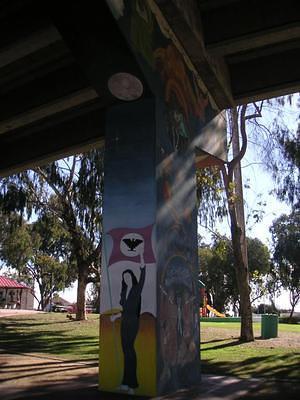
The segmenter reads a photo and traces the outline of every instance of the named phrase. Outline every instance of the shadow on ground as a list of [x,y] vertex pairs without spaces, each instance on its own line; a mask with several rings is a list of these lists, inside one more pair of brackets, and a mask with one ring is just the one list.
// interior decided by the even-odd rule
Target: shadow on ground
[[[225,377],[204,377],[201,385],[188,390],[180,390],[173,394],[160,397],[153,398],[153,400],[216,400],[220,399],[229,400],[278,400],[284,398],[290,400],[299,400],[299,387],[294,387],[288,382],[263,382],[256,380],[231,380]],[[142,400],[148,399],[148,397],[136,396],[129,396],[124,394],[99,392],[96,385],[91,386],[92,378],[81,379],[80,383],[81,387],[69,387],[54,390],[52,386],[27,390],[23,392],[21,396],[14,398],[7,397],[8,400],[18,399],[19,400],[53,400],[64,400],[68,399],[77,400],[125,400],[129,399]]]
[[[237,337],[225,342],[218,339],[214,341],[202,342],[201,344],[210,345],[200,349],[203,356],[209,350],[211,355],[210,358],[203,357],[201,364],[203,372],[209,374],[229,375],[256,378],[263,377],[267,379],[280,379],[278,380],[288,379],[292,381],[299,381],[300,352],[298,351],[288,352],[284,354],[275,352],[270,349],[270,354],[268,355],[248,357],[242,361],[235,361],[233,356],[232,361],[218,361],[218,351],[225,349],[235,349],[241,352],[245,351],[243,347],[245,343],[240,341]],[[215,358],[214,355],[214,349],[216,351]]]
[[156,400],[198,400],[202,399],[209,400],[225,399],[226,400],[237,400],[241,399],[246,400],[278,400],[284,398],[290,400],[294,400],[299,399],[299,384],[293,387],[290,382],[281,382],[254,380],[239,380],[226,377],[211,376],[207,377],[204,376],[202,380],[202,384],[192,389],[186,390],[180,390],[173,394],[156,398]]
[[[78,337],[74,337],[73,328],[77,322],[71,321],[59,321],[59,325],[65,327],[65,329],[54,329],[58,322],[54,321],[47,322],[47,328],[45,328],[45,323],[40,323],[33,319],[27,318],[26,321],[4,318],[0,320],[0,338],[1,348],[9,352],[14,352],[21,353],[25,351],[28,353],[46,353],[50,355],[69,356],[79,358],[83,355],[87,358],[96,358],[99,353],[99,348],[98,337],[91,335],[85,335],[81,332]],[[40,325],[43,329],[39,330]]]
[[[0,351],[0,388],[1,398],[7,400],[24,399],[41,400],[65,400],[70,398],[74,400],[125,400],[134,398],[130,396],[99,392],[97,387],[98,345],[98,338],[93,333],[85,334],[85,329],[81,329],[80,336],[74,336],[73,328],[77,326],[75,322],[62,320],[58,323],[67,329],[56,329],[57,322],[49,321],[46,326],[35,319],[18,320],[8,319],[0,321],[0,340],[2,351]],[[181,390],[173,394],[155,399],[194,400],[200,399],[213,400],[221,399],[232,400],[238,399],[249,400],[275,400],[283,398],[287,400],[300,399],[300,385],[298,380],[285,379],[293,369],[299,370],[299,352],[293,352],[282,355],[272,354],[265,356],[249,357],[242,362],[222,362],[213,357],[209,359],[202,360],[202,372],[209,375],[203,375],[202,383],[197,387],[187,390]],[[243,351],[243,343],[236,338],[226,341],[217,339],[205,342],[206,347],[201,350],[203,355],[206,351],[229,349]],[[263,374],[265,379],[239,379],[229,376],[242,372],[252,377]],[[66,360],[56,359],[57,355],[75,355],[72,360]],[[144,397],[134,396],[135,400],[147,399]],[[263,365],[264,370],[256,368],[259,364]],[[19,357],[18,362],[14,362],[13,357]],[[30,356],[32,361],[26,363]]]

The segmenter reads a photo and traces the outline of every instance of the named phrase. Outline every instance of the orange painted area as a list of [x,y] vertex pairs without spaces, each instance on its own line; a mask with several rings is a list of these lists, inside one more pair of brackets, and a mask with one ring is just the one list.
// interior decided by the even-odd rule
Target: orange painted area
[[[120,318],[112,322],[110,316],[108,314],[100,316],[100,341],[99,384],[100,390],[114,392],[119,392],[118,388],[121,384],[123,375],[123,367],[124,359],[121,345],[120,328]],[[137,376],[139,387],[134,390],[134,394],[139,395],[156,396],[156,333],[155,329],[156,321],[155,317],[148,313],[143,313],[140,318],[140,322],[139,331],[135,343],[135,348],[137,356]]]

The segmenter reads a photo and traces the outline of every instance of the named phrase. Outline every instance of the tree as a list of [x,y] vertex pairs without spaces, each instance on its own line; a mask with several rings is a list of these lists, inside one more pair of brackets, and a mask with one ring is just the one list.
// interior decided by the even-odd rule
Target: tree
[[100,313],[100,282],[97,282],[92,284],[88,292],[88,301],[91,306],[92,306],[96,313]]
[[103,152],[99,150],[93,150],[88,153],[78,155],[52,163],[46,166],[33,168],[32,170],[1,180],[1,189],[0,204],[6,210],[19,210],[22,214],[26,211],[29,217],[33,209],[38,214],[48,212],[56,215],[63,227],[69,233],[72,253],[76,267],[78,283],[77,298],[77,313],[76,318],[79,320],[86,319],[85,307],[86,297],[86,287],[89,282],[99,281],[101,252],[103,174]]
[[[206,289],[212,297],[213,305],[218,311],[225,312],[229,305],[232,303],[235,309],[240,303],[237,287],[236,277],[233,265],[234,261],[233,251],[231,241],[226,237],[215,237],[213,244],[211,246],[203,245],[199,248],[199,255],[201,268],[200,279],[206,284]],[[270,255],[267,247],[257,238],[247,238],[247,246],[249,266],[249,271],[251,290],[251,304],[266,293],[265,285],[270,268]]]
[[232,264],[229,259],[230,245],[228,239],[226,238],[219,240],[215,240],[212,246],[201,246],[199,249],[199,256],[201,268],[200,277],[201,281],[204,282],[206,290],[212,302],[213,307],[220,312],[224,312],[232,294],[232,286],[230,281],[232,277],[231,270]]
[[295,307],[300,299],[300,220],[300,211],[296,209],[289,215],[282,215],[277,219],[275,220],[270,228],[272,234],[273,246],[273,267],[274,273],[278,275],[283,288],[289,291],[290,295],[290,302],[291,306],[290,319],[292,318]]
[[16,271],[19,279],[32,285],[36,282],[39,288],[40,296],[38,307],[44,310],[49,303],[54,292],[62,290],[69,286],[75,279],[74,268],[71,257],[68,234],[62,227],[57,219],[51,215],[41,215],[39,219],[31,224],[26,224],[23,220],[22,224],[16,226],[12,229],[7,229],[2,240],[0,256],[7,266]]
[[[233,265],[240,299],[241,317],[241,330],[240,339],[246,341],[253,341],[254,337],[252,325],[252,314],[250,297],[249,274],[244,215],[244,210],[240,163],[246,152],[247,146],[246,122],[261,116],[261,106],[254,104],[252,107],[244,105],[239,108],[234,108],[229,111],[229,125],[230,141],[233,145],[232,159],[228,162],[224,162],[221,168],[221,174],[229,219],[234,262]],[[223,217],[224,199],[223,204],[219,194],[220,190],[220,184],[209,187],[200,193],[200,210],[203,206],[207,207],[203,201],[205,197],[204,194],[209,198],[208,193],[215,193],[215,195],[210,195],[217,207],[217,216]],[[241,135],[242,140],[241,149],[239,146],[239,135]],[[201,219],[202,213],[202,209],[199,213]],[[211,173],[217,174],[216,169]],[[246,113],[250,108],[250,114]]]
[[28,261],[32,254],[32,246],[30,233],[27,225],[26,225],[24,220],[14,213],[10,213],[6,214],[0,213],[0,259],[7,264],[6,266],[10,267],[19,272]]
[[268,247],[261,241],[257,238],[247,238],[247,248],[249,271],[250,276],[251,296],[251,304],[263,296],[270,293],[269,288],[271,279],[270,274],[271,265],[270,254]]
[[257,120],[250,121],[254,127],[252,131],[253,139],[260,147],[259,153],[261,158],[261,162],[274,179],[275,186],[274,191],[279,200],[283,201],[296,208],[300,206],[300,124],[299,113],[293,112],[297,114],[298,126],[295,122],[295,127],[290,124],[295,121],[291,118],[291,114],[285,112],[286,109],[290,111],[297,98],[297,108],[300,109],[300,100],[299,93],[295,95],[290,95],[268,100],[264,102],[264,106],[271,116],[269,123],[261,122]]
[[[299,206],[300,185],[299,162],[300,156],[299,152],[300,148],[299,137],[300,125],[296,133],[290,131],[281,117],[284,112],[284,106],[292,101],[290,96],[269,100],[251,105],[245,105],[229,111],[229,130],[229,147],[233,144],[232,157],[231,161],[225,162],[221,170],[228,211],[233,249],[234,260],[238,289],[241,296],[242,313],[241,318],[241,339],[247,341],[254,340],[252,325],[252,319],[250,299],[249,276],[246,241],[243,211],[243,198],[240,163],[246,152],[249,133],[255,142],[261,146],[259,152],[262,157],[262,162],[268,170],[272,172],[277,188],[276,192],[280,199],[287,201],[294,207]],[[203,171],[199,174],[198,181],[201,185],[204,180],[207,186],[202,186],[198,191],[200,207],[199,212],[200,221],[204,219],[205,211],[209,211],[209,222],[214,223],[215,217],[224,218],[224,199],[221,194],[221,182],[217,168],[213,170]],[[276,113],[270,125],[264,121],[259,122],[262,116],[262,111],[271,111]],[[242,141],[240,149],[238,141],[240,135]]]

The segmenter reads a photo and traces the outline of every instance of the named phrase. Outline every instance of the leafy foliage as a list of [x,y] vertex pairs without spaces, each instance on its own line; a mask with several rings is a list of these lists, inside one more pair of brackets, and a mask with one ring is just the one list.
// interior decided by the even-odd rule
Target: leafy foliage
[[212,227],[214,226],[217,220],[222,220],[227,214],[227,210],[226,201],[224,195],[224,188],[219,168],[215,167],[210,167],[208,168],[198,169],[196,174],[197,184],[198,213],[199,220],[202,225]]
[[36,215],[51,215],[57,219],[64,230],[68,233],[72,257],[72,261],[76,268],[79,285],[77,304],[77,319],[85,319],[85,291],[87,283],[99,280],[101,253],[103,174],[103,150],[94,150],[87,153],[78,155],[61,160],[42,167],[37,167],[33,169],[0,181],[0,207],[6,212],[16,211],[21,215],[26,214],[29,218],[34,211]]
[[290,317],[292,317],[294,309],[300,299],[300,210],[296,210],[289,215],[284,214],[274,221],[270,229],[272,234],[273,246],[273,273],[279,277],[282,287],[290,292],[290,301],[292,308]]
[[256,120],[251,122],[253,126],[251,133],[252,138],[260,148],[260,155],[264,166],[271,174],[274,180],[276,186],[274,192],[280,200],[284,201],[295,207],[299,206],[300,192],[300,120],[298,114],[298,125],[295,129],[290,126],[291,117],[287,115],[297,97],[297,107],[300,108],[300,99],[299,95],[290,95],[266,101],[264,105],[265,110],[272,116],[271,121],[261,123]]
[[6,265],[17,272],[17,276],[21,281],[33,284],[35,281],[38,285],[40,294],[40,305],[43,310],[46,307],[50,300],[53,293],[65,289],[75,280],[76,276],[71,254],[70,249],[70,239],[68,234],[62,227],[57,219],[50,215],[42,215],[39,219],[31,224],[27,224],[23,221],[21,225],[17,226],[12,229],[7,225],[5,233],[1,244],[0,258],[4,261]]
[[[239,295],[237,287],[235,271],[233,266],[234,260],[231,242],[227,237],[216,238],[211,246],[203,245],[199,248],[199,256],[201,269],[200,278],[205,284],[207,290],[211,297],[212,304],[218,311],[223,312],[228,308],[229,304],[237,305],[239,302]],[[252,290],[251,295],[253,301],[265,294],[265,284],[270,268],[270,256],[267,248],[258,238],[247,238],[247,245],[249,270],[250,278],[250,282]]]

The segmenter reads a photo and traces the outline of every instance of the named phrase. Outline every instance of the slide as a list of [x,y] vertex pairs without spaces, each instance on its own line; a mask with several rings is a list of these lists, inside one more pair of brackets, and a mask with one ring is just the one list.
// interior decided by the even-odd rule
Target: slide
[[219,317],[226,317],[225,314],[219,312],[213,308],[209,305],[206,305],[207,309],[214,314]]

